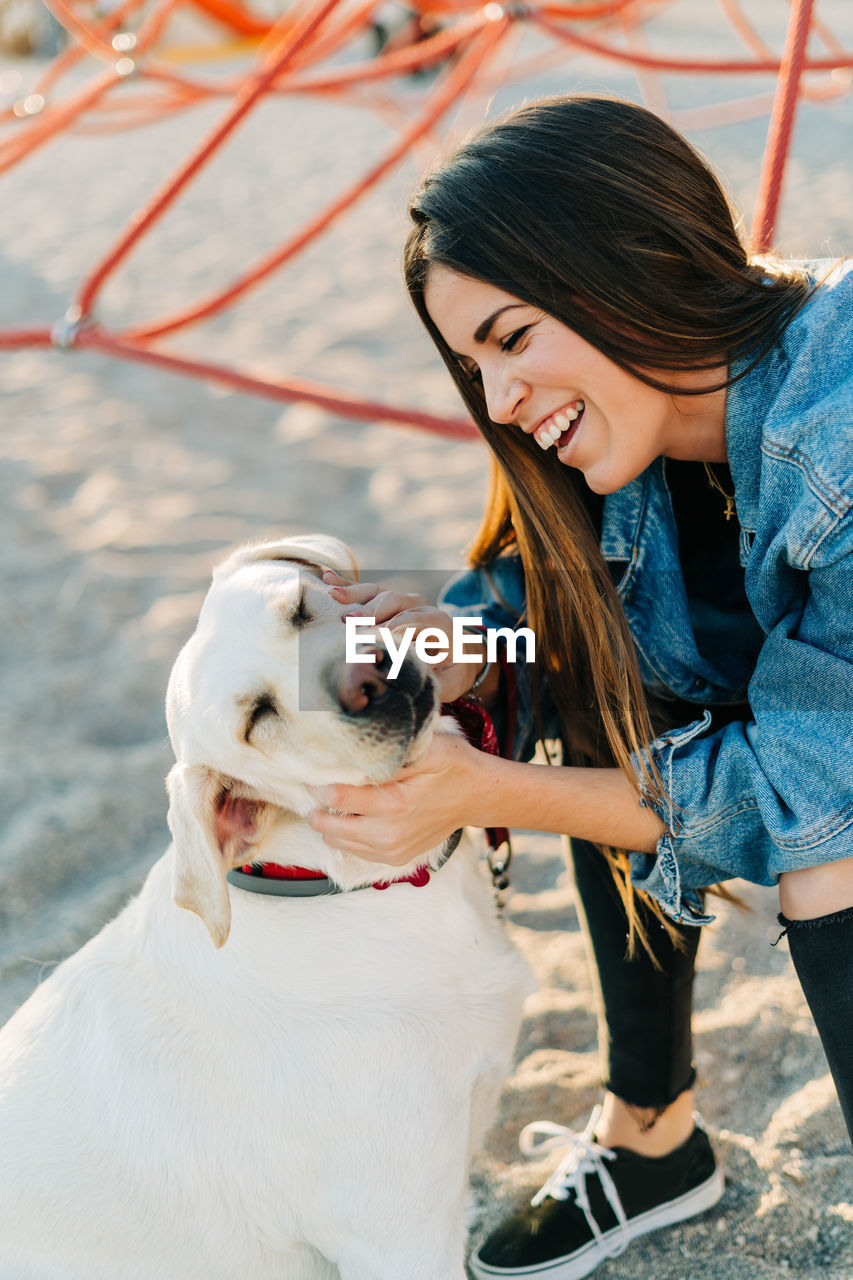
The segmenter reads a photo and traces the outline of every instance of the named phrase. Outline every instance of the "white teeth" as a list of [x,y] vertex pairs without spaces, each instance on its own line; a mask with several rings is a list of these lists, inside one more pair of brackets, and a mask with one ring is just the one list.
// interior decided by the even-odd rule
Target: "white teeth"
[[544,425],[539,428],[534,437],[539,445],[544,450],[550,448],[578,417],[585,407],[583,400],[578,400],[575,404],[553,415],[550,425]]

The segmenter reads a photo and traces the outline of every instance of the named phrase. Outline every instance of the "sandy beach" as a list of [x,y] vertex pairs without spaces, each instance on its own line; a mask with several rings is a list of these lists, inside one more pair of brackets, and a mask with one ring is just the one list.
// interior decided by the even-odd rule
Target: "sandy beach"
[[[163,780],[171,761],[162,706],[168,671],[196,616],[212,566],[226,549],[248,539],[321,529],[347,540],[368,569],[456,571],[477,527],[485,489],[486,450],[413,430],[335,419],[305,404],[288,407],[79,350],[0,352],[2,738],[0,752],[0,1022],[60,961],[96,932],[131,897],[168,842]],[[817,1279],[853,1280],[853,1160],[821,1048],[778,931],[776,891],[737,884],[748,912],[722,904],[700,947],[695,1027],[700,1106],[727,1170],[727,1191],[717,1209],[682,1228],[647,1238],[596,1273],[603,1280]],[[232,310],[175,338],[173,348],[267,376],[314,378],[369,397],[439,413],[460,411],[455,392],[406,299],[399,271],[407,197],[418,172],[410,161],[289,267]],[[388,124],[356,105],[286,97],[263,105],[108,286],[99,314],[112,326],[157,317],[208,293],[277,242],[367,166],[393,136]],[[507,924],[538,976],[497,1124],[473,1171],[485,1229],[548,1171],[519,1157],[516,1135],[523,1123],[545,1117],[582,1128],[599,1094],[595,1014],[570,877],[558,838],[518,832]],[[137,206],[174,168],[223,111],[213,104],[130,133],[67,134],[0,179],[0,328],[49,324],[63,315],[73,291]],[[853,94],[827,104],[803,103],[785,189],[777,248],[794,257],[853,254]],[[723,174],[738,206],[748,214],[754,199],[767,119],[689,133]],[[575,59],[495,93],[492,110],[543,92],[579,87],[641,96],[632,74],[590,59]],[[663,12],[655,29],[670,49],[737,50],[716,4],[694,0]],[[667,83],[674,113],[769,88],[754,77],[721,85],[696,76]],[[38,70],[35,60],[0,59],[0,87],[17,97]],[[853,49],[853,14],[846,0],[821,0],[818,10]],[[786,6],[763,0],[748,6],[777,48]]]

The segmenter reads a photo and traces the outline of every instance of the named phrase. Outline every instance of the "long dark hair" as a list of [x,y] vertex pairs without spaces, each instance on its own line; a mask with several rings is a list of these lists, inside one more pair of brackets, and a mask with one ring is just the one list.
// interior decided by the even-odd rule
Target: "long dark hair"
[[[749,255],[741,241],[732,208],[711,168],[686,140],[653,113],[627,101],[573,94],[531,103],[485,126],[425,179],[411,202],[412,227],[405,250],[405,279],[413,301],[493,454],[492,484],[484,520],[469,557],[472,564],[484,565],[516,543],[526,571],[528,622],[536,630],[538,655],[563,726],[568,760],[599,766],[615,765],[653,800],[664,800],[663,784],[645,750],[657,726],[640,678],[634,646],[589,514],[589,495],[582,477],[519,430],[490,421],[481,383],[461,368],[428,314],[424,292],[430,267],[437,264],[494,286],[554,316],[643,382],[673,394],[687,394],[666,373],[716,369],[745,358],[750,367],[761,360],[808,297],[811,285],[802,270]],[[634,907],[625,854],[606,849],[632,920]]]

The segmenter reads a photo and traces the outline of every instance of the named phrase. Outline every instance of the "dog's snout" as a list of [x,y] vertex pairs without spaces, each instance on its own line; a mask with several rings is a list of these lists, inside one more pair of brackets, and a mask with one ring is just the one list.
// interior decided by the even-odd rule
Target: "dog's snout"
[[356,715],[369,712],[389,694],[389,675],[391,664],[390,656],[383,648],[378,647],[373,651],[374,663],[344,662],[338,678],[337,694],[339,703],[348,714]]

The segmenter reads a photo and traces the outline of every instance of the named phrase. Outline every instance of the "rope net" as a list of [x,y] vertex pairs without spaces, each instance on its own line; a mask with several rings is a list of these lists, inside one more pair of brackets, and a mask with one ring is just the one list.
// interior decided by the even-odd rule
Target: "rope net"
[[[703,128],[769,114],[769,127],[751,233],[752,247],[761,252],[772,245],[797,106],[803,98],[828,101],[850,90],[853,58],[819,16],[817,0],[791,0],[784,47],[776,53],[766,43],[737,0],[718,0],[719,9],[743,48],[742,57],[724,59],[655,52],[647,27],[673,0],[578,0],[574,3],[474,4],[467,0],[414,0],[394,11],[394,30],[387,30],[388,0],[299,0],[272,17],[239,0],[124,0],[108,11],[91,0],[43,0],[67,43],[26,94],[0,113],[0,176],[71,129],[134,129],[212,101],[223,103],[219,120],[164,183],[143,202],[78,287],[63,319],[41,328],[0,331],[0,350],[32,347],[89,348],[114,357],[152,364],[283,402],[306,401],[350,419],[399,423],[462,439],[476,433],[471,422],[372,401],[317,383],[291,378],[275,382],[220,363],[188,358],[169,349],[168,338],[235,304],[316,240],[422,143],[435,149],[451,114],[464,108],[482,115],[484,100],[500,87],[520,81],[538,68],[588,56],[633,68],[648,106],[666,116],[665,76],[756,77],[758,92],[679,115],[680,127]],[[111,329],[97,320],[100,293],[143,238],[263,99],[281,94],[331,98],[371,109],[400,124],[385,154],[285,241],[246,266],[226,287],[136,328]],[[217,44],[181,50],[168,40],[170,26],[182,8],[203,16],[206,29],[221,34]],[[218,55],[241,61],[241,74],[216,74],[187,69]],[[535,55],[520,56],[519,35],[532,29],[540,37]],[[367,32],[372,32],[377,53],[363,57]]]

